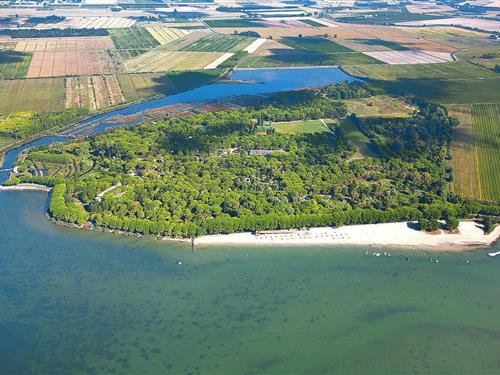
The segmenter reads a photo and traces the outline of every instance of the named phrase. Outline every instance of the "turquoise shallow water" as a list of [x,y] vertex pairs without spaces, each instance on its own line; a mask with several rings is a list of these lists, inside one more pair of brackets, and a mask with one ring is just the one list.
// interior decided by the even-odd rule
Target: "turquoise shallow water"
[[200,373],[208,374],[297,373],[500,373],[500,259],[487,258],[484,250],[457,254],[441,253],[438,265],[428,260],[436,254],[391,249],[392,258],[363,257],[365,248],[302,247],[290,248],[206,248],[191,254],[189,246],[79,230],[52,225],[44,216],[45,194],[37,192],[0,192],[0,374],[123,373],[127,374]]

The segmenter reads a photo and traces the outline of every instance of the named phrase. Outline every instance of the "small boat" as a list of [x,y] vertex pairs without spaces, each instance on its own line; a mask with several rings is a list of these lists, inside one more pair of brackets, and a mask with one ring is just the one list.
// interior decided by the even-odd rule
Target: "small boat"
[[493,253],[488,253],[488,256],[493,257],[498,256],[496,255],[500,255],[500,251],[494,253],[492,252]]

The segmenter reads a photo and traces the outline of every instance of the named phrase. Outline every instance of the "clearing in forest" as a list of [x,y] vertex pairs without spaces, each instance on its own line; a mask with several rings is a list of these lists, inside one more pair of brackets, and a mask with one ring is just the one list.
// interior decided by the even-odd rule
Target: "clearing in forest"
[[368,98],[352,99],[343,100],[343,103],[346,105],[348,113],[354,113],[359,117],[373,117],[396,118],[410,117],[413,110],[412,106],[396,98],[384,95],[379,96],[373,96]]
[[305,120],[303,121],[277,122],[272,124],[272,128],[274,128],[277,133],[286,134],[314,133],[321,132],[329,132],[328,124],[335,122],[332,120]]
[[370,141],[358,128],[355,123],[348,118],[341,119],[340,126],[343,132],[344,136],[352,142],[356,149],[355,154],[350,159],[361,159],[365,157],[374,156],[370,148]]

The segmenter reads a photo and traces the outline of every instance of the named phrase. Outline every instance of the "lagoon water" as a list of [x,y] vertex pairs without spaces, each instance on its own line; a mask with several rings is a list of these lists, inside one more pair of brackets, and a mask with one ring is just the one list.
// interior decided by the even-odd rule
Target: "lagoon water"
[[[54,225],[45,218],[46,194],[39,192],[0,191],[0,374],[140,374],[343,373],[500,373],[500,259],[487,258],[485,249],[462,253],[429,253],[422,251],[383,249],[392,253],[391,257],[364,256],[366,247],[290,247],[284,248],[218,247],[202,248],[193,253],[188,245],[91,232]],[[17,150],[6,156],[6,167],[11,166]],[[439,263],[429,261],[438,257]]]
[[439,263],[429,262],[437,255],[418,251],[390,249],[392,257],[363,256],[366,249],[353,247],[283,248],[202,248],[192,253],[189,245],[145,240],[104,233],[95,233],[53,225],[44,216],[47,194],[39,192],[3,192],[0,198],[0,373],[15,374],[123,373],[127,374],[202,373],[206,374],[245,373],[498,373],[500,369],[500,260],[487,257],[484,250],[453,254],[441,252]]

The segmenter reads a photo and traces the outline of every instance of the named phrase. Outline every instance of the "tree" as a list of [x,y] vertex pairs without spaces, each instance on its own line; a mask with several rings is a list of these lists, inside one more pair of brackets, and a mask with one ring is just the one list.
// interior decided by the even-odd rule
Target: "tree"
[[483,229],[486,235],[492,232],[495,228],[495,224],[492,218],[488,217],[484,219],[483,224]]
[[428,230],[429,226],[429,224],[428,220],[424,219],[420,219],[417,224],[418,228],[420,231],[424,231]]
[[439,220],[434,219],[430,219],[429,222],[428,230],[432,231],[436,231],[438,230],[440,225],[438,221]]
[[445,225],[447,230],[454,230],[458,228],[459,224],[459,220],[455,217],[448,217],[446,221],[446,225]]

